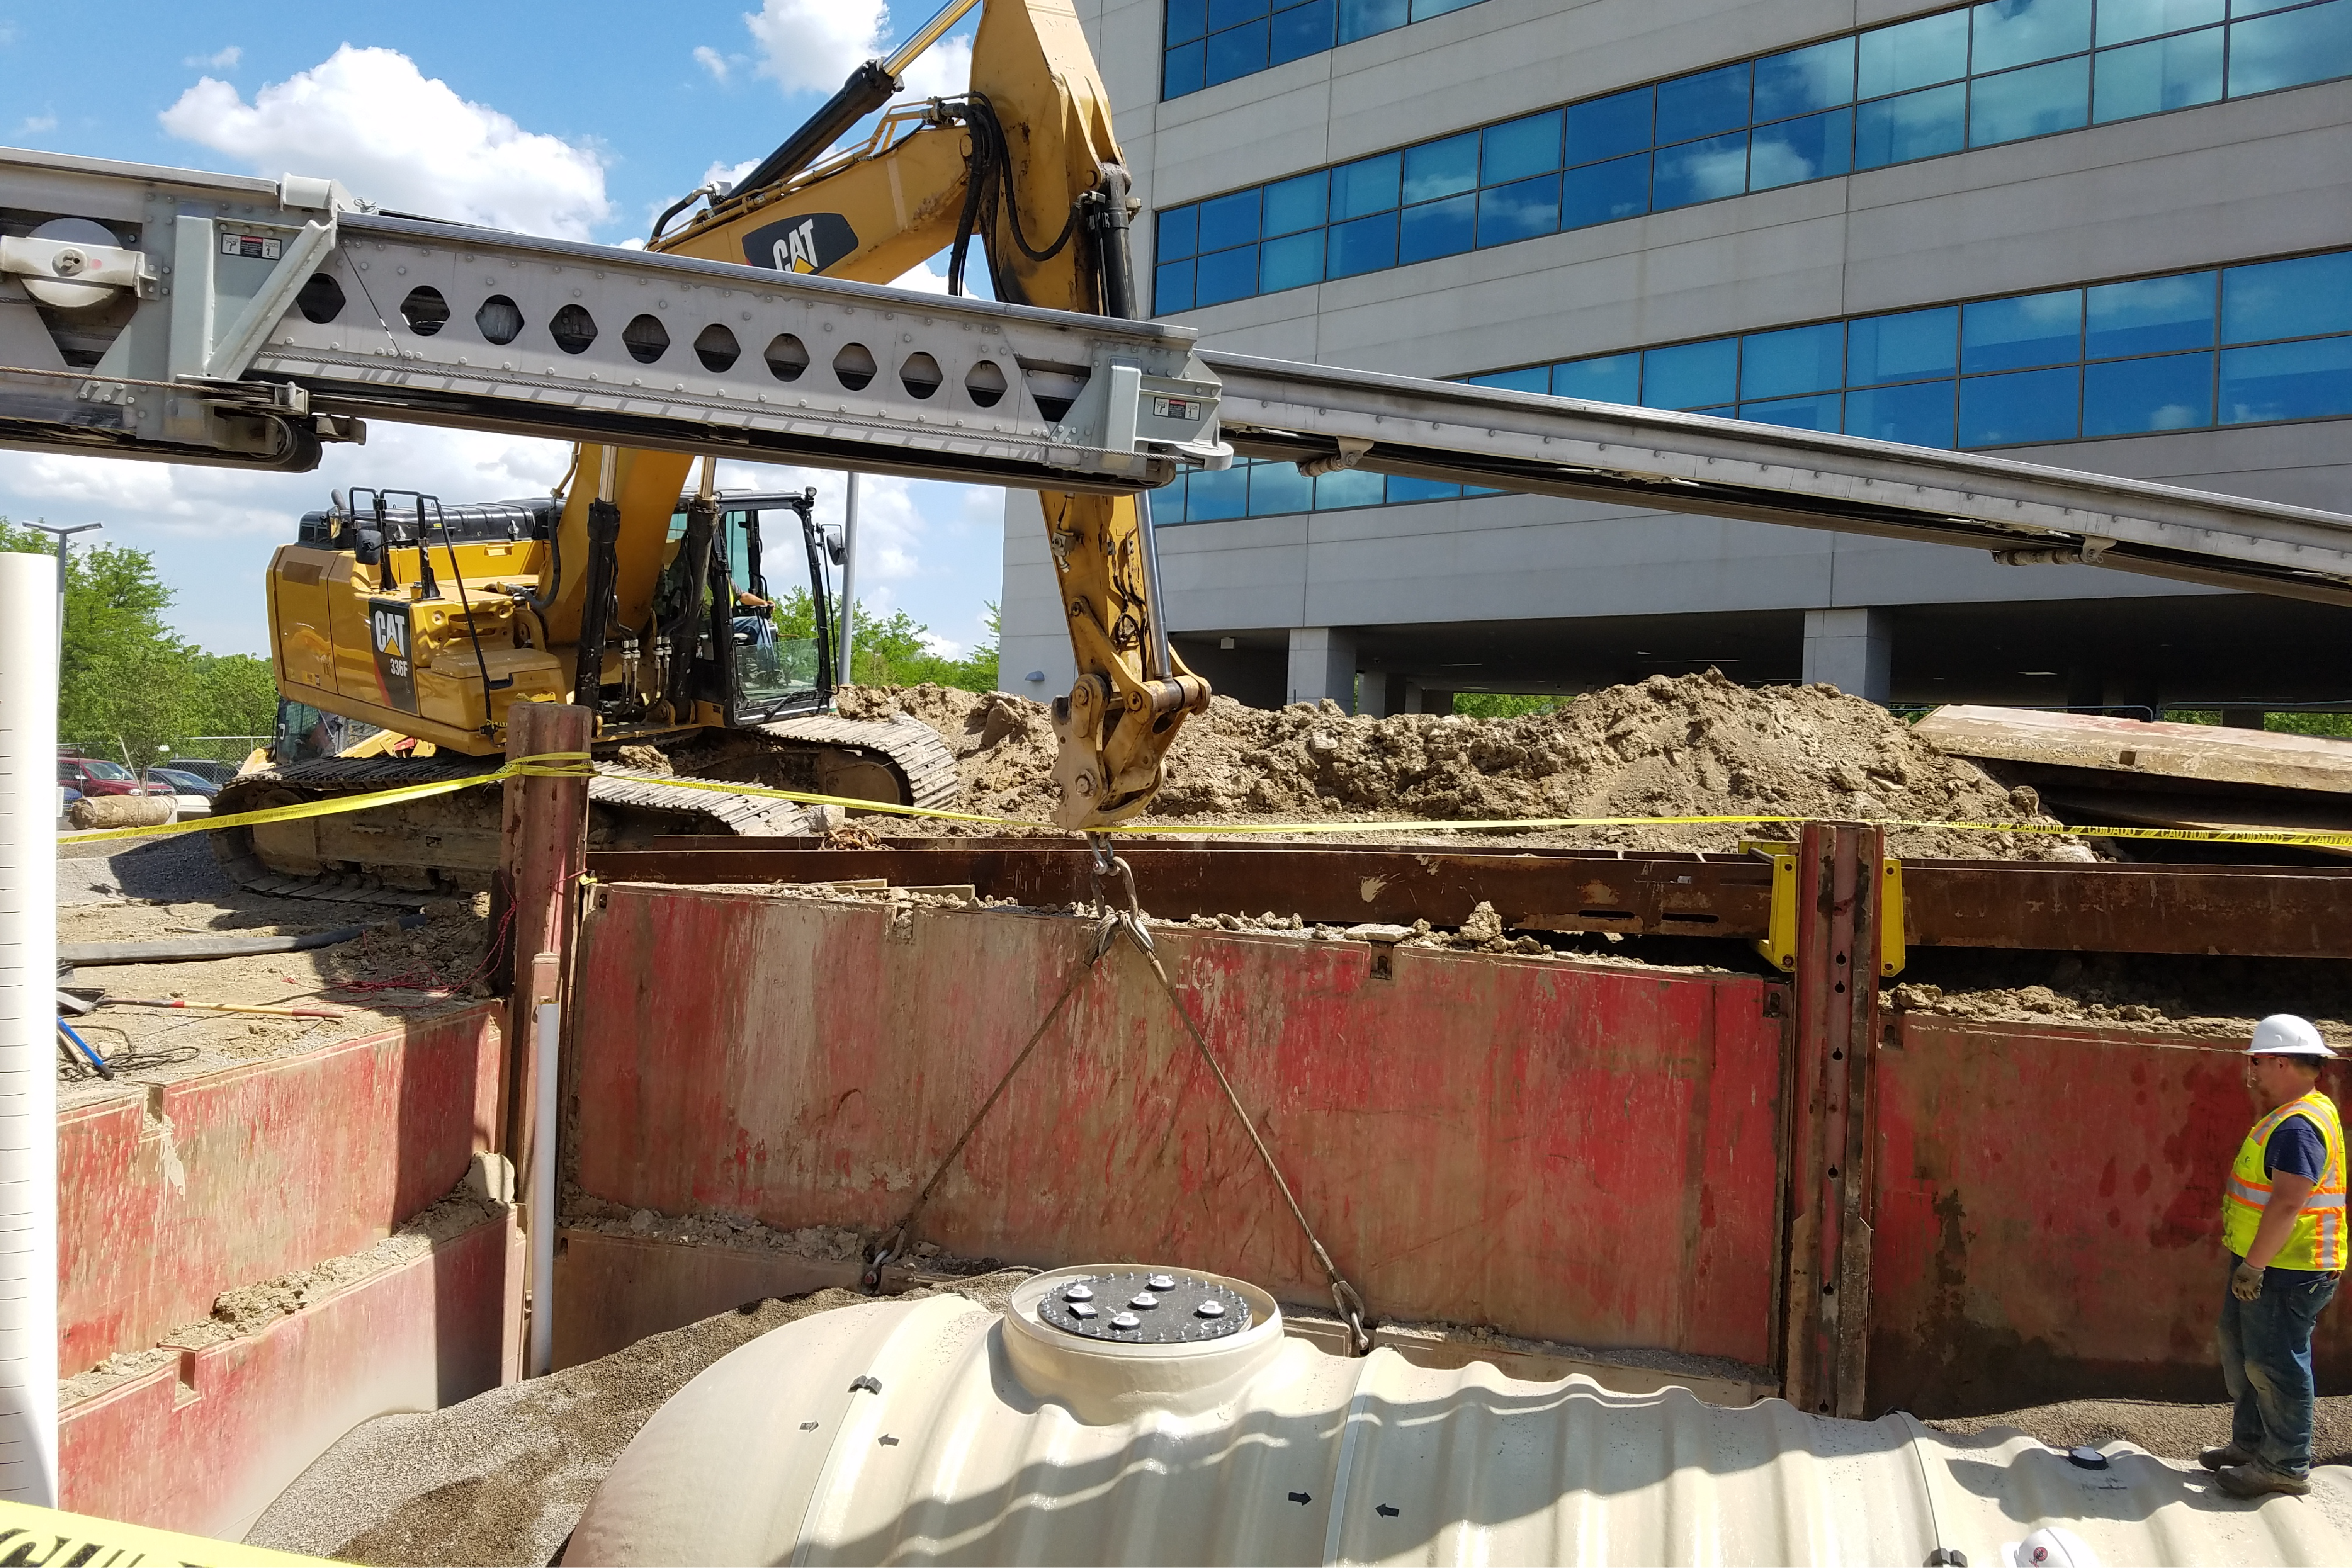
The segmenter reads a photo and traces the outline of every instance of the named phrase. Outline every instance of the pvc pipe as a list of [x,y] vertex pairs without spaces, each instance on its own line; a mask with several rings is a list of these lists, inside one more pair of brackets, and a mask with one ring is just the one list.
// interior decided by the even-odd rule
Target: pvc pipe
[[860,476],[853,470],[846,476],[841,604],[835,680],[836,687],[854,684],[853,663],[855,616],[855,588]]
[[554,1247],[560,1003],[544,1000],[537,1005],[534,1048],[534,1102],[529,1223],[530,1255],[531,1312],[530,1325],[530,1375],[544,1375],[551,1370]]
[[58,1383],[56,1068],[55,761],[58,651],[53,562],[33,555],[0,552],[0,1499],[50,1507],[58,1505],[57,1437]]

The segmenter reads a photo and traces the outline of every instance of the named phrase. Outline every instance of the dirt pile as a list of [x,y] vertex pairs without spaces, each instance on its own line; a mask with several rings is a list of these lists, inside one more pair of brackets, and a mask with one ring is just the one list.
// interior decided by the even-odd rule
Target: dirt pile
[[[726,1354],[774,1329],[823,1311],[866,1303],[868,1298],[845,1289],[799,1298],[759,1301],[646,1340],[596,1361],[493,1391],[434,1413],[380,1417],[355,1429],[313,1464],[263,1514],[247,1538],[250,1544],[374,1564],[546,1564],[552,1560],[610,1466],[655,1411],[695,1376]],[[1016,1270],[957,1282],[951,1291],[997,1311],[1027,1271]],[[946,1293],[941,1286],[908,1291],[909,1298]]]
[[[2011,790],[1972,762],[1944,756],[1884,708],[1822,686],[1749,689],[1714,673],[1664,676],[1586,695],[1552,713],[1498,720],[1447,716],[1348,716],[1330,702],[1264,711],[1221,697],[1183,727],[1151,816],[1181,821],[1465,820],[1740,815],[2050,824],[2032,790]],[[907,713],[938,730],[958,755],[965,810],[1043,821],[1055,802],[1051,769],[1055,745],[1046,707],[1006,694],[978,695],[929,686],[845,690],[842,711],[861,719]],[[1890,836],[1898,854],[2087,859],[2088,851],[2068,841],[2013,834],[1899,827]],[[1546,833],[1560,841],[1728,850],[1758,829],[1724,825],[1580,829]]]

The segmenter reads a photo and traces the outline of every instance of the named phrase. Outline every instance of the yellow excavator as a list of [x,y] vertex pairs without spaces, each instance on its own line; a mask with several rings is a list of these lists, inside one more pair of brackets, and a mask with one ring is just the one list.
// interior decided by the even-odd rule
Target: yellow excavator
[[[746,694],[740,653],[768,613],[745,558],[760,510],[714,491],[712,461],[668,452],[584,445],[557,496],[543,502],[443,507],[434,497],[357,490],[311,518],[270,565],[268,603],[281,695],[318,723],[310,751],[290,742],[225,790],[216,810],[243,810],[482,770],[504,749],[505,717],[515,701],[575,701],[597,716],[593,833],[608,841],[656,832],[797,831],[805,821],[772,800],[665,786],[678,774],[929,806],[953,792],[953,756],[919,724],[861,725],[822,712],[779,713],[772,692]],[[694,191],[661,215],[647,247],[706,260],[886,284],[946,250],[956,293],[976,239],[1002,300],[1129,319],[1138,314],[1127,238],[1135,211],[1106,92],[1069,0],[953,0],[887,58],[866,61],[817,114],[739,183]],[[1146,810],[1181,720],[1206,706],[1210,689],[1167,646],[1133,498],[1047,492],[1040,497],[1079,675],[1054,706],[1064,827],[1101,831]],[[279,891],[394,892],[461,881],[496,864],[495,800],[463,790],[414,806],[270,824],[217,838],[239,879]],[[898,92],[905,69],[978,5],[969,90],[888,110],[860,142],[842,140]],[[650,315],[623,329],[630,354],[647,365],[682,349],[711,361],[738,351],[731,339],[677,346]],[[399,306],[413,330],[426,331],[449,308],[432,289],[416,288]],[[380,732],[348,748],[315,744],[346,723]],[[595,331],[556,314],[549,331]]]

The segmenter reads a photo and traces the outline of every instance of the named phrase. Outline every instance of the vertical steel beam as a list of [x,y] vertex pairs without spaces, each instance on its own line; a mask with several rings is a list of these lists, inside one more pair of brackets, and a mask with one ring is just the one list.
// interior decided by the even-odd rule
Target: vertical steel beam
[[[552,1172],[558,1119],[546,1113],[551,1086],[541,1082],[555,1054],[541,1040],[541,1026],[563,1002],[575,920],[574,898],[586,860],[587,778],[527,776],[506,780],[502,810],[501,872],[510,897],[512,982],[505,1035],[504,1101],[499,1121],[506,1149],[529,1195],[548,1184],[531,1180],[534,1174]],[[589,750],[593,716],[583,706],[517,702],[509,712],[507,755],[509,760]],[[535,1266],[526,1299],[534,1346],[545,1344],[551,1299],[550,1218],[535,1203],[525,1205]]]
[[1785,1287],[1784,1392],[1790,1402],[1811,1413],[1860,1416],[1864,1400],[1871,1247],[1869,1145],[1870,1061],[1875,1037],[1884,831],[1862,824],[1808,822],[1801,827],[1797,859],[1799,887],[1794,1030],[1790,1073],[1789,1220]]

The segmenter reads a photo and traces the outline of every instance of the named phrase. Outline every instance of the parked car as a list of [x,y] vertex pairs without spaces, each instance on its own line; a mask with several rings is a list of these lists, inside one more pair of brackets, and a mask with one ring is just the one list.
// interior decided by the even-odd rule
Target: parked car
[[207,814],[220,785],[183,767],[150,767],[142,776],[152,792],[171,792],[175,798],[178,815],[182,817]]
[[206,759],[183,758],[169,765],[172,769],[189,774],[206,780],[217,787],[231,781],[239,771],[237,764]]
[[162,794],[171,792],[166,787],[146,785],[124,765],[103,758],[63,755],[58,758],[58,782],[86,796]]

